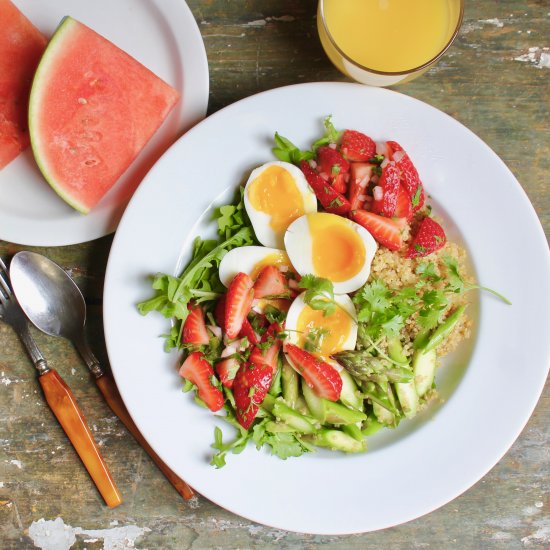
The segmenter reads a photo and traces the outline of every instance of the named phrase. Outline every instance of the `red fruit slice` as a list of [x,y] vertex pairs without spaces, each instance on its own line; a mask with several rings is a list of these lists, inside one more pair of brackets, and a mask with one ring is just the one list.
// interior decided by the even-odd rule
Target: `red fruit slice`
[[342,136],[342,140],[340,149],[343,155],[350,161],[366,161],[373,157],[376,153],[376,144],[370,137],[360,132],[352,130],[345,130]]
[[29,126],[32,148],[40,170],[53,189],[71,206],[84,213],[89,212],[119,179],[157,130],[179,98],[178,92],[122,50],[86,26],[67,16],[61,22],[44,53],[35,74],[29,100]]
[[289,297],[289,290],[284,275],[276,266],[270,265],[266,265],[261,270],[254,284],[254,298],[257,299],[268,297],[278,298],[279,297]]
[[245,273],[240,272],[235,276],[228,289],[226,296],[224,323],[225,331],[228,338],[232,339],[236,338],[241,330],[242,325],[250,310],[254,296],[253,283],[252,279]]
[[407,252],[407,258],[422,257],[432,253],[442,248],[446,242],[446,236],[442,227],[435,221],[431,218],[427,217],[421,221],[416,234]]
[[349,196],[351,210],[362,209],[365,203],[367,190],[371,177],[372,177],[373,165],[366,163],[351,163],[351,170]]
[[29,145],[28,122],[28,97],[35,69],[46,46],[47,40],[40,32],[19,10],[10,0],[0,0],[0,19],[1,23],[0,40],[0,169],[4,167]]
[[393,216],[400,219],[404,219],[410,222],[413,216],[413,211],[411,202],[410,198],[402,184],[399,187],[397,199],[396,208]]
[[241,329],[238,336],[242,338],[246,337],[251,345],[255,345],[259,342],[259,338],[248,319],[246,317],[243,321]]
[[337,371],[333,366],[308,352],[292,344],[285,344],[285,351],[287,358],[294,369],[299,373],[318,396],[333,401],[337,401],[340,396],[342,388],[342,379]]
[[183,325],[182,332],[182,342],[185,344],[189,344],[204,345],[209,343],[209,336],[206,328],[203,311],[199,306],[189,306],[189,313]]
[[212,367],[201,352],[193,352],[187,358],[179,369],[179,375],[188,380],[196,386],[198,390],[198,396],[207,406],[211,410],[215,412],[222,408],[224,401],[223,395],[219,388],[211,384],[214,378],[214,371]]
[[337,192],[344,193],[346,189],[344,175],[348,172],[350,167],[348,161],[334,148],[327,146],[318,147],[317,154],[317,170],[321,176],[331,182]]
[[401,172],[401,177],[402,183],[410,197],[413,210],[413,213],[417,211],[424,205],[425,197],[423,186],[418,173],[409,156],[397,142],[391,141],[387,145],[392,151],[392,157]]
[[216,363],[214,367],[220,381],[224,387],[231,389],[233,385],[236,374],[241,365],[236,357],[228,357]]
[[400,187],[401,173],[393,162],[389,162],[382,170],[378,185],[382,188],[382,199],[373,201],[372,212],[389,217],[394,217],[396,209]]
[[379,243],[391,250],[398,251],[402,245],[401,229],[400,224],[392,219],[363,210],[352,211],[350,218],[354,221],[366,228]]
[[350,211],[351,207],[345,196],[339,193],[312,168],[307,161],[301,161],[300,167],[313,191],[324,208],[328,212],[342,215],[346,215]]
[[236,410],[236,417],[239,423],[246,429],[248,429],[256,416],[259,407],[263,401],[271,384],[273,376],[273,371],[271,367],[267,365],[250,363],[241,365],[235,377],[233,384],[233,395],[235,400]]

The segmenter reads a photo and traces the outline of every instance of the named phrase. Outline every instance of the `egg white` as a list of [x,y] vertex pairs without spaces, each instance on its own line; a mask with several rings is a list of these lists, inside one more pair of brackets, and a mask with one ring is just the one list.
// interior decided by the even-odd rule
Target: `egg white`
[[219,276],[221,281],[224,286],[228,287],[231,282],[239,272],[243,272],[251,276],[257,264],[273,254],[284,254],[286,257],[286,251],[278,249],[260,246],[243,246],[231,250],[225,254],[220,263],[219,270]]
[[[307,274],[319,276],[314,267],[312,256],[312,240],[307,215],[304,215],[293,222],[286,231],[284,239],[285,248],[294,267],[301,277]],[[338,217],[358,234],[365,247],[365,259],[360,271],[345,281],[333,281],[334,293],[339,294],[350,293],[360,288],[366,283],[369,276],[372,262],[378,247],[377,243],[368,230],[349,219]],[[337,216],[334,214],[322,213],[322,215]]]
[[[340,349],[333,351],[335,352],[347,350],[355,350],[357,339],[358,326],[355,308],[351,298],[346,294],[335,295],[335,302],[349,314],[351,322],[351,326],[348,334],[344,335],[345,339]],[[285,323],[285,330],[288,334],[287,341],[295,345],[299,345],[301,335],[298,331],[298,321],[301,314],[304,309],[309,307],[304,300],[304,292],[295,298],[288,311]],[[322,324],[315,328],[323,328]]]
[[[271,166],[279,166],[285,169],[291,176],[304,202],[304,213],[317,212],[317,199],[301,170],[293,164],[281,161],[274,161],[265,164],[253,170],[250,175],[245,186],[244,199],[244,205],[248,216],[250,220],[257,238],[260,243],[267,247],[278,248],[284,248],[284,230],[280,231],[276,231],[270,226],[271,216],[267,213],[256,210],[250,201],[248,191],[249,185],[264,171]],[[284,196],[280,196],[280,200],[284,201]]]

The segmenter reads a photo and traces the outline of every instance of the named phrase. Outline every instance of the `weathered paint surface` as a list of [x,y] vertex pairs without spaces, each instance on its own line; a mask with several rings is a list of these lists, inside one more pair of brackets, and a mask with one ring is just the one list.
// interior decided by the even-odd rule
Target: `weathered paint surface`
[[[105,406],[74,350],[67,342],[53,340],[35,332],[38,343],[71,386],[85,412],[125,498],[125,504],[114,510],[106,509],[73,450],[42,399],[35,375],[17,338],[7,326],[0,324],[0,548],[6,550],[40,548],[44,550],[146,548],[181,549],[382,548],[520,548],[549,546],[550,524],[548,509],[549,449],[548,419],[550,394],[546,391],[518,441],[493,470],[462,496],[431,514],[401,526],[375,533],[342,537],[303,536],[254,524],[223,510],[200,496],[187,504],[175,492]],[[465,21],[458,40],[441,62],[428,73],[398,90],[427,102],[457,118],[489,144],[514,172],[532,201],[546,232],[550,236],[549,133],[550,6],[545,0],[505,1],[480,0],[466,3]],[[211,84],[210,113],[251,94],[282,85],[311,81],[345,80],[328,61],[318,42],[315,24],[316,1],[254,0],[231,2],[224,0],[188,0],[204,37],[210,65]],[[83,245],[54,248],[35,248],[68,269],[83,289],[89,308],[89,337],[100,359],[106,364],[101,315],[102,285],[111,239],[107,237]],[[24,247],[0,241],[0,255],[10,255]]]

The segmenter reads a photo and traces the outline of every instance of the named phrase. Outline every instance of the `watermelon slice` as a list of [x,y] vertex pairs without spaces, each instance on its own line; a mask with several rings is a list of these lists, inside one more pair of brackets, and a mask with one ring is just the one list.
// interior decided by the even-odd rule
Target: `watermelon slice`
[[10,0],[0,0],[0,169],[4,167],[29,145],[29,137],[27,123],[27,112],[29,92],[36,67],[46,46],[47,40],[18,9]]
[[37,69],[31,90],[29,108],[29,125],[32,149],[40,170],[53,189],[70,205],[82,213],[88,213],[116,182],[157,130],[179,98],[178,92],[126,53],[87,26],[67,16],[62,21],[49,43]]

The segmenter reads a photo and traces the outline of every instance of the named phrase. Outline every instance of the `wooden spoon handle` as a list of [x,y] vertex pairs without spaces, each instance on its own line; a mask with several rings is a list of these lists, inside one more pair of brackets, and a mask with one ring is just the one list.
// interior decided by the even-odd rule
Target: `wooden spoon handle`
[[57,371],[51,369],[38,377],[48,404],[66,433],[89,473],[109,508],[114,508],[122,503],[122,499],[113,479],[93,437],[82,412],[78,406],[72,393]]
[[107,403],[142,447],[146,451],[157,466],[183,498],[187,500],[191,499],[194,495],[193,490],[168,467],[155,452],[147,442],[138,429],[127,410],[112,378],[105,374],[96,379],[97,385],[104,397]]

